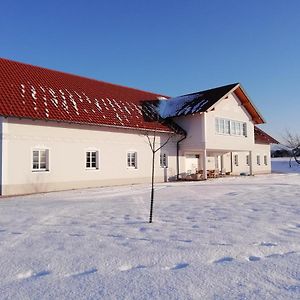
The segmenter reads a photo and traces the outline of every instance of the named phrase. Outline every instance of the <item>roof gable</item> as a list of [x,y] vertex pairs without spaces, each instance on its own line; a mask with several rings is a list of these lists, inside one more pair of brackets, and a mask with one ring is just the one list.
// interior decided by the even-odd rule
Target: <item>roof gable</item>
[[183,95],[175,98],[171,98],[167,100],[160,100],[159,111],[160,109],[160,115],[165,118],[184,116],[192,114],[206,111],[215,104],[225,95],[231,91],[237,84],[228,85],[211,89],[194,93]]
[[167,100],[160,100],[159,108],[160,114],[163,118],[167,118],[184,116],[207,111],[213,109],[217,103],[223,100],[229,93],[233,93],[237,96],[241,103],[252,118],[253,122],[256,124],[264,123],[264,119],[249,98],[239,83],[236,83],[194,93],[190,94],[183,95],[175,98],[171,98]]
[[73,75],[0,58],[0,115],[7,117],[9,116],[52,121],[60,121],[98,125],[103,125],[141,129],[146,129],[162,131],[174,131],[167,124],[163,124],[144,118],[144,113],[141,105],[143,101],[158,99],[161,95],[121,86]]

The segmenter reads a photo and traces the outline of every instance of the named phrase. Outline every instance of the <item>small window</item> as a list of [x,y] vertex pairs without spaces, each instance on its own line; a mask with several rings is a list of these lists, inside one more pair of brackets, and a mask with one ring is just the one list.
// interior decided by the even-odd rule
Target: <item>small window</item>
[[247,123],[243,123],[243,136],[247,137]]
[[234,162],[235,166],[238,166],[238,155],[234,155]]
[[168,155],[165,153],[161,152],[160,155],[160,167],[163,168],[167,168],[168,166]]
[[257,155],[257,165],[260,165],[261,164],[260,159],[260,155]]
[[128,152],[127,155],[127,166],[131,168],[137,168],[137,152]]
[[267,165],[268,163],[267,159],[267,155],[264,155],[264,165]]
[[47,171],[49,170],[48,166],[49,156],[49,150],[45,149],[34,149],[32,153],[32,170],[35,171]]
[[249,166],[250,164],[250,156],[248,155],[246,155],[246,165]]
[[93,150],[91,151],[86,151],[86,169],[98,169],[98,151]]

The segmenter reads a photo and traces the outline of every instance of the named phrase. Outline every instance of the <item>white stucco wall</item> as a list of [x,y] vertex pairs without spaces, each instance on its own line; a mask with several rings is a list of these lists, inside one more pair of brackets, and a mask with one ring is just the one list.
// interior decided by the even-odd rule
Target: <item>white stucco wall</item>
[[174,118],[174,121],[187,132],[187,136],[185,140],[184,140],[180,143],[180,147],[181,151],[196,151],[200,149],[204,149],[205,143],[205,139],[203,121],[204,123],[203,114],[194,114],[196,115],[191,115],[180,117]]
[[[213,110],[206,113],[206,148],[209,149],[237,150],[247,150],[252,148],[254,143],[254,125],[249,114],[241,104],[237,97],[233,94],[229,94],[228,98],[224,99],[218,103]],[[247,123],[247,137],[243,136],[224,135],[216,133],[215,125],[215,121],[216,117],[223,118]]]
[[[245,108],[241,104],[238,98],[234,94],[230,94],[227,98],[222,100],[215,105],[214,109],[209,112],[175,118],[174,121],[187,131],[188,134],[186,139],[180,143],[180,173],[184,174],[187,170],[185,156],[188,154],[196,154],[200,155],[199,164],[199,169],[203,169],[203,155],[202,150],[207,148],[207,155],[206,166],[208,170],[216,168],[216,156],[218,156],[218,166],[221,171],[221,162],[220,155],[223,155],[223,168],[226,172],[230,172],[234,175],[238,175],[241,173],[250,173],[250,168],[246,163],[246,156],[252,150],[253,158],[253,173],[257,174],[262,173],[267,173],[271,172],[271,164],[264,165],[263,157],[267,154],[269,163],[270,149],[270,145],[254,144],[254,125],[251,117]],[[215,131],[215,118],[223,118],[242,122],[247,124],[247,136],[239,136],[220,134]],[[232,157],[237,154],[239,158],[239,165],[237,166],[231,162],[231,153],[232,151]],[[261,163],[258,167],[256,163],[256,156],[261,155]]]
[[[53,122],[22,120],[9,118],[2,121],[5,128],[3,136],[3,143],[5,148],[3,162],[2,194],[6,195],[89,187],[123,184],[130,184],[150,181],[151,171],[151,151],[144,133],[136,130],[125,130],[94,126],[77,125]],[[43,172],[32,172],[32,150],[35,148],[49,149],[49,171]],[[176,138],[162,149],[169,154],[169,165],[167,177],[176,176]],[[89,170],[85,169],[86,150],[98,150],[100,155],[99,170]],[[137,151],[137,169],[127,167],[127,151]],[[159,167],[159,151],[156,155],[156,181],[164,181],[164,169]],[[166,139],[167,134],[158,134],[157,142],[159,146],[161,137],[162,141]]]
[[3,121],[3,117],[0,117],[0,195],[2,192],[2,186],[3,170],[3,133],[4,129],[3,126],[4,122]]

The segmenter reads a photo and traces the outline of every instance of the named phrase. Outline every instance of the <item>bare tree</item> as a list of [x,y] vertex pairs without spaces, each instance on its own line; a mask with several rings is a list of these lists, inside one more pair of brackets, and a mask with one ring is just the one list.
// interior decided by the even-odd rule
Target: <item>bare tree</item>
[[295,134],[290,131],[291,130],[286,129],[285,133],[283,137],[285,145],[289,148],[293,149],[299,147],[300,145],[300,135],[296,133]]
[[141,111],[145,120],[149,122],[158,122],[155,124],[163,124],[171,130],[168,137],[165,142],[163,142],[160,146],[156,148],[157,127],[155,125],[153,130],[149,131],[154,134],[152,140],[150,138],[148,133],[145,134],[148,140],[149,145],[152,152],[152,165],[151,188],[151,197],[150,212],[149,223],[152,223],[153,210],[154,196],[154,184],[155,162],[155,154],[161,149],[170,141],[171,137],[177,134],[179,135],[186,136],[186,131],[183,129],[169,118],[163,119],[160,115],[158,106],[156,106],[160,104],[156,101],[144,101],[141,107]]
[[156,130],[153,131],[153,135],[152,142],[149,136],[149,134],[146,134],[150,148],[152,152],[152,166],[151,185],[151,197],[150,210],[149,223],[152,223],[153,210],[154,198],[154,183],[155,165],[155,154],[167,144],[170,140],[174,133],[171,133],[168,137],[166,141],[157,148],[156,147]]
[[289,148],[291,149],[291,155],[289,163],[290,168],[291,166],[291,161],[293,157],[298,164],[300,164],[300,135],[296,133],[295,134],[286,129],[285,134],[283,137],[285,145]]

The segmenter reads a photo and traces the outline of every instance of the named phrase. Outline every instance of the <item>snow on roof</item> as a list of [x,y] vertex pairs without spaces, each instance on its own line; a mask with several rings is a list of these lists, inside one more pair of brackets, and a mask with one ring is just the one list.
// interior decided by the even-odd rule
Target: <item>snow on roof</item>
[[59,121],[88,124],[117,126],[138,129],[146,129],[162,131],[173,131],[166,123],[162,124],[149,119],[145,121],[142,105],[143,101],[155,100],[164,96],[131,88],[121,86],[73,75],[47,69],[0,58],[0,115],[7,117],[12,116],[12,117]]
[[260,124],[265,122],[262,116],[246,94],[245,92],[239,83],[235,83],[211,89],[198,92],[164,100],[160,99],[159,112],[162,118],[167,118],[184,116],[207,111],[212,108],[215,104],[229,93],[232,92],[238,97],[242,104],[251,116],[254,123],[256,124]]
[[171,98],[167,100],[160,100],[159,107],[159,112],[161,117],[164,118],[176,117],[183,116],[205,111],[208,109],[218,101],[238,84],[237,83],[212,89],[190,94],[180,96],[175,98]]

